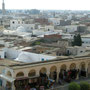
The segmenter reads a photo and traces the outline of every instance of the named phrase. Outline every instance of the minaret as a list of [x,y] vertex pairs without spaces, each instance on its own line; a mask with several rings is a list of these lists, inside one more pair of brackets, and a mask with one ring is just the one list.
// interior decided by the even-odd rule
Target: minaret
[[5,5],[4,0],[2,2],[2,14],[5,15]]

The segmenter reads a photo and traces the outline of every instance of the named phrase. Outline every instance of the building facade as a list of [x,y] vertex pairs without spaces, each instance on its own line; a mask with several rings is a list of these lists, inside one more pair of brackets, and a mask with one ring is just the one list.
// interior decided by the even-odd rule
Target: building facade
[[[28,82],[31,83],[35,83],[33,84],[38,83],[38,84],[40,83],[39,80],[42,80],[40,79],[38,80],[38,76],[39,78],[41,73],[44,74],[45,74],[52,79],[54,79],[53,74],[54,76],[54,72],[58,73],[56,74],[57,76],[56,81],[58,81],[60,72],[63,70],[67,70],[66,71],[75,69],[78,70],[78,71],[77,75],[75,79],[79,79],[80,75],[80,73],[78,72],[85,72],[85,75],[81,74],[81,76],[88,77],[90,76],[90,57],[79,57],[73,58],[69,57],[67,58],[58,58],[54,60],[49,61],[45,61],[33,63],[24,64],[24,63],[15,64],[11,65],[13,64],[6,66],[8,65],[4,66],[6,65],[2,66],[0,66],[2,69],[3,73],[0,74],[0,75],[2,82],[2,86],[4,87],[8,86],[9,87],[13,89],[11,90],[25,90],[23,89],[25,85],[26,86]],[[23,82],[25,83],[22,83]]]

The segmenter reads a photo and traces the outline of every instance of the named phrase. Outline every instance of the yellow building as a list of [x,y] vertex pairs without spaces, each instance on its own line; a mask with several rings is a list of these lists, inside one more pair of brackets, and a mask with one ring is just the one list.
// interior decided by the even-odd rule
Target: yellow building
[[[65,71],[65,70],[67,71],[75,69],[79,72],[81,71],[85,71],[86,72],[86,76],[84,77],[89,77],[90,75],[90,57],[77,57],[73,58],[69,57],[61,57],[63,58],[59,57],[61,58],[57,57],[59,58],[52,60],[48,61],[44,61],[31,63],[23,63],[10,60],[2,60],[1,58],[0,63],[0,73],[1,73],[0,75],[2,83],[1,86],[4,87],[8,87],[13,88],[10,90],[25,90],[21,88],[23,88],[29,83],[27,82],[32,83],[34,83],[34,85],[36,81],[39,85],[40,81],[39,82],[40,78],[37,77],[39,77],[41,73],[45,74],[52,79],[54,79],[53,76],[54,76],[54,72],[56,72],[57,78],[56,78],[58,82],[60,72],[63,70]],[[78,73],[75,79],[79,79],[79,73]]]

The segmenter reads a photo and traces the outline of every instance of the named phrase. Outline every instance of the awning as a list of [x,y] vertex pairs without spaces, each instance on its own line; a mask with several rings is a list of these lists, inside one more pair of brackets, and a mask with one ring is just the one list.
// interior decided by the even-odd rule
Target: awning
[[9,77],[3,74],[0,74],[0,77],[10,82],[13,82],[15,79],[11,77]]

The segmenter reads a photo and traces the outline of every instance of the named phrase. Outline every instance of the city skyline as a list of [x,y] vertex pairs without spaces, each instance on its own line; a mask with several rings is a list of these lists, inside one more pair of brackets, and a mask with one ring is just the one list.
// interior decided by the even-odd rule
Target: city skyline
[[[76,1],[71,0],[67,0],[69,1],[63,0],[64,1],[60,0],[52,0],[54,1],[48,0],[50,1],[46,0],[35,0],[31,1],[27,0],[21,0],[23,1],[19,0],[5,0],[5,5],[6,9],[33,9],[48,10],[90,10],[89,4],[90,2],[89,0],[82,0],[84,1],[80,0],[74,0]],[[2,0],[0,0],[1,5],[0,6],[0,10],[2,7]]]

